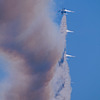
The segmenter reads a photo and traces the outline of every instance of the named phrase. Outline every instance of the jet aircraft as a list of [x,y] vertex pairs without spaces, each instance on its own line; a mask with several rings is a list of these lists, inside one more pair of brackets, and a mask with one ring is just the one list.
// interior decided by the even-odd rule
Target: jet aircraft
[[67,13],[68,12],[72,12],[73,13],[75,11],[68,10],[65,8],[62,9],[57,12],[61,12],[62,15]]
[[66,57],[76,57],[71,55],[70,55],[66,54]]
[[66,30],[66,32],[74,33],[73,32],[75,31]]

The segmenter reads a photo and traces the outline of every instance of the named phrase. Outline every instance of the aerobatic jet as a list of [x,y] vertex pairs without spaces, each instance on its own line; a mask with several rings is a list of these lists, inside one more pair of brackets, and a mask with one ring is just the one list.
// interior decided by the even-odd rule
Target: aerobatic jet
[[66,30],[66,32],[73,33],[75,31]]
[[66,54],[66,57],[76,57],[71,55],[70,55]]
[[62,9],[57,12],[61,12],[62,15],[67,13],[68,12],[73,12],[75,11],[68,10],[65,8]]

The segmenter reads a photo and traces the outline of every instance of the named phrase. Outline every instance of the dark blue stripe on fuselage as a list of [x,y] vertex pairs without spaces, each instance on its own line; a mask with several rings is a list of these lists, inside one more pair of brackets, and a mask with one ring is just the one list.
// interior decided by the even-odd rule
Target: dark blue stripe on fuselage
[[61,14],[68,13],[65,11],[61,11]]

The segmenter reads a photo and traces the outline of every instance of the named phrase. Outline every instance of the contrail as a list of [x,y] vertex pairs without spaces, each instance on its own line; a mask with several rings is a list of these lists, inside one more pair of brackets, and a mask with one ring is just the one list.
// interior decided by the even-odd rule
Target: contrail
[[62,35],[62,37],[64,44],[64,49],[62,57],[58,64],[56,65],[56,69],[55,74],[51,82],[53,94],[52,95],[52,100],[71,100],[71,90],[72,92],[71,83],[71,79],[69,73],[69,69],[66,59],[66,38],[65,38],[67,34],[66,32],[67,28],[66,21],[66,15],[64,15],[61,22],[60,31]]
[[51,88],[51,81],[55,75],[57,64],[61,57],[63,50],[65,46],[65,35],[61,34],[58,29],[58,28],[49,15],[50,15],[48,10],[48,4],[52,1],[50,0],[0,0],[0,59],[2,59],[5,64],[5,65],[0,64],[0,68],[4,70],[6,74],[6,79],[5,77],[1,83],[0,81],[0,100],[51,100],[53,95],[53,92]]

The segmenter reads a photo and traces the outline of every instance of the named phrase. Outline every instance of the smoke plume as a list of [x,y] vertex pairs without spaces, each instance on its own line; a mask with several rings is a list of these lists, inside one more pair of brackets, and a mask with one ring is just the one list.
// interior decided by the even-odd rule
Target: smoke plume
[[64,45],[63,39],[62,39],[57,27],[49,16],[49,12],[48,5],[51,1],[52,0],[0,0],[0,57],[4,59],[4,61],[7,65],[2,67],[3,68],[7,74],[7,78],[2,81],[4,82],[0,82],[0,100],[50,100],[51,93],[49,92],[51,91],[49,82],[52,78],[53,77],[56,65],[61,56]]
[[64,51],[62,52],[62,56],[59,62],[56,66],[56,70],[53,77],[51,81],[52,89],[52,94],[53,92],[52,96],[52,100],[71,100],[71,90],[72,92],[71,83],[71,79],[69,73],[69,69],[68,64],[66,60],[66,39],[67,31],[66,33],[67,27],[66,20],[67,22],[66,17],[66,16],[64,13],[64,16],[62,18],[60,28],[61,37],[63,38],[64,44],[64,49],[63,47]]

